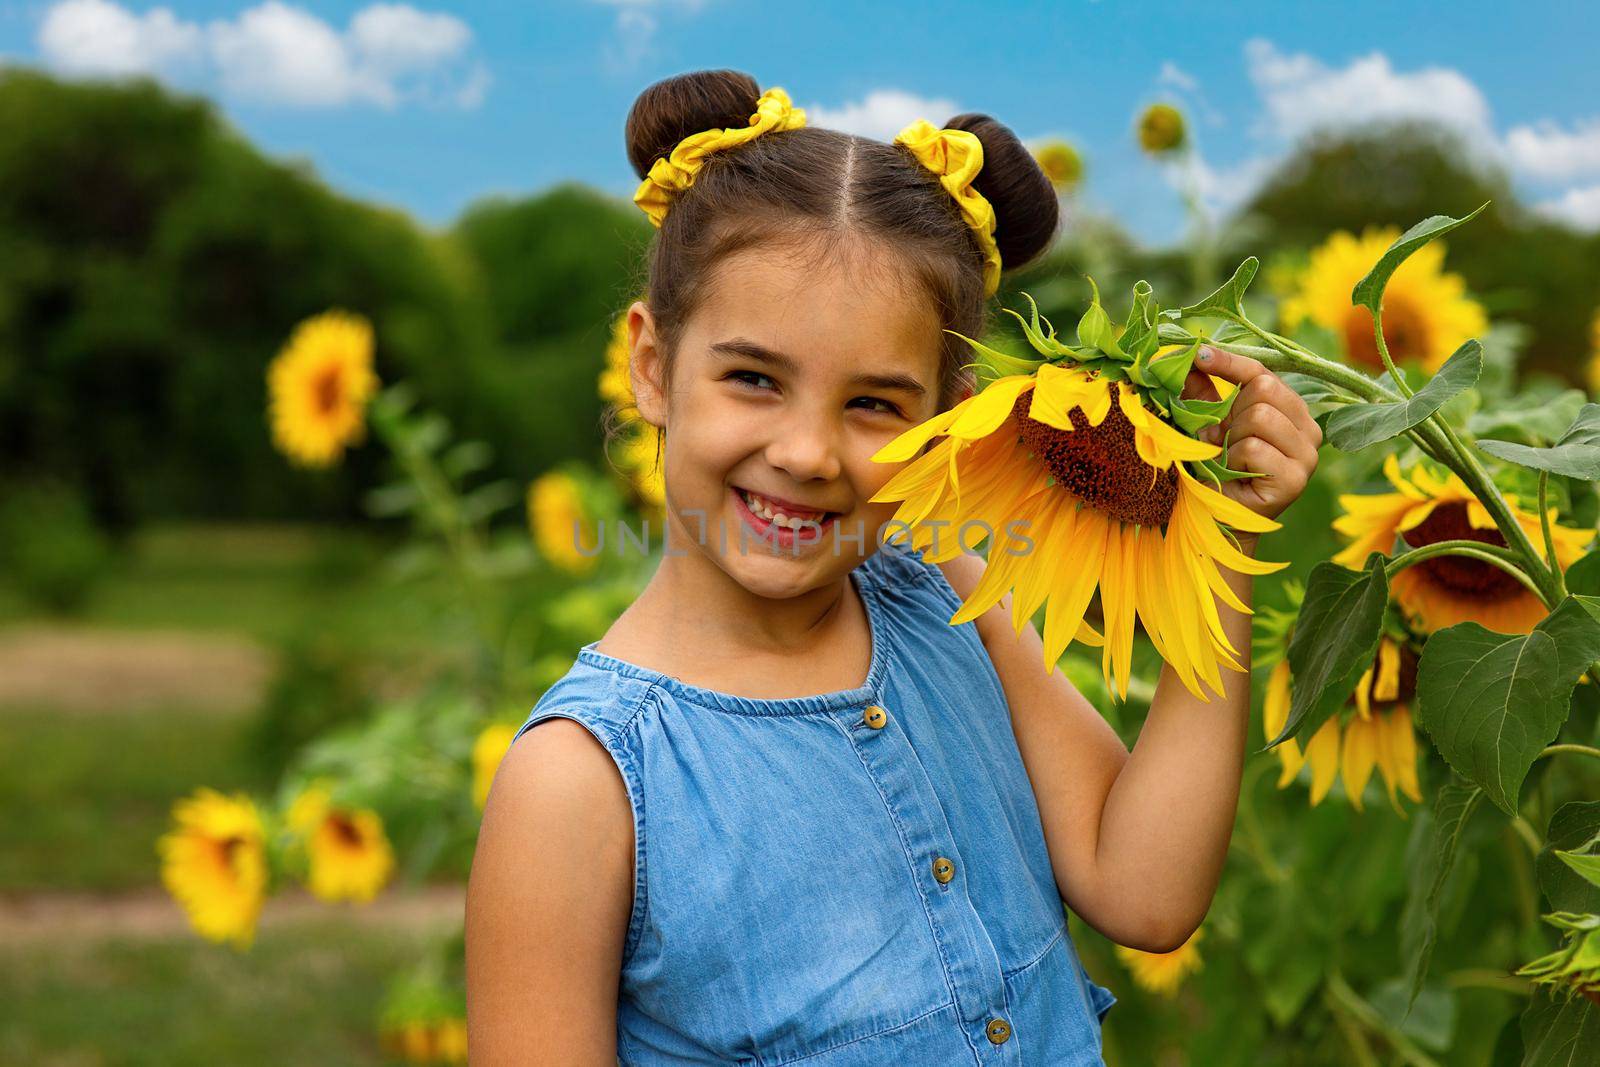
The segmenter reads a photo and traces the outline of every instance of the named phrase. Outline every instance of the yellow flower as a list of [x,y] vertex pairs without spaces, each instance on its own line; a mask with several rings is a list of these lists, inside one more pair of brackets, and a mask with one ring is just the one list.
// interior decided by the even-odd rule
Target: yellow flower
[[328,901],[347,900],[364,903],[372,900],[388,881],[394,870],[394,856],[379,815],[368,809],[348,809],[331,806],[328,786],[319,782],[306,787],[291,805],[287,819],[291,828],[299,833],[305,841],[309,862],[308,886],[314,895]]
[[541,476],[530,485],[527,495],[528,520],[537,548],[553,565],[571,574],[580,575],[593,570],[598,561],[596,529],[586,513],[580,491],[572,476],[562,471],[551,471]]
[[1176,151],[1184,146],[1186,139],[1186,125],[1182,113],[1172,105],[1165,103],[1157,103],[1147,107],[1138,120],[1137,132],[1139,144],[1144,151],[1153,155],[1161,155]]
[[[895,439],[872,457],[877,462],[909,461],[936,435],[946,438],[893,476],[871,500],[903,500],[893,522],[911,528],[910,545],[935,564],[955,557],[976,538],[962,528],[993,531],[984,577],[949,622],[960,625],[987,610],[1014,588],[1012,623],[1018,633],[1048,598],[1043,640],[1045,668],[1049,673],[1074,638],[1100,648],[1107,685],[1126,699],[1136,615],[1157,649],[1189,690],[1204,701],[1200,680],[1221,693],[1220,663],[1241,670],[1218,613],[1216,598],[1247,614],[1251,613],[1218,572],[1219,564],[1247,575],[1273,573],[1287,564],[1260,562],[1238,551],[1219,524],[1259,534],[1279,526],[1191,476],[1184,463],[1217,457],[1220,447],[1187,436],[1146,408],[1134,391],[1090,370],[1045,361],[1034,372],[998,378],[982,391]],[[1103,637],[1084,617],[1098,586],[1106,629]]]
[[[1489,325],[1482,307],[1467,296],[1462,277],[1442,270],[1446,246],[1435,241],[1414,252],[1394,273],[1383,296],[1384,339],[1392,359],[1398,364],[1414,360],[1430,372],[1438,369],[1463,342],[1482,335]],[[1281,313],[1285,328],[1291,329],[1308,320],[1337,334],[1350,361],[1371,370],[1383,370],[1369,310],[1352,304],[1351,292],[1400,235],[1395,228],[1367,229],[1359,239],[1347,232],[1337,232],[1312,252],[1297,289],[1283,303]]]
[[202,936],[217,942],[230,941],[240,948],[250,947],[266,890],[268,871],[262,820],[254,803],[242,794],[227,796],[203,787],[194,794],[173,804],[173,818],[177,826],[158,841],[164,886],[184,908],[194,929]]
[[1185,943],[1173,951],[1165,953],[1149,953],[1119,945],[1114,945],[1115,953],[1132,975],[1136,984],[1146,991],[1172,997],[1187,976],[1201,969],[1203,961],[1196,946],[1202,938],[1203,928],[1197,928]]
[[[1303,754],[1293,738],[1275,747],[1282,768],[1277,787],[1286,788],[1307,762],[1312,769],[1311,802],[1315,806],[1327,795],[1336,777],[1342,779],[1349,802],[1358,811],[1362,810],[1362,795],[1375,767],[1381,773],[1392,807],[1405,816],[1397,797],[1397,788],[1414,802],[1421,800],[1417,774],[1417,747],[1409,705],[1415,694],[1416,656],[1410,649],[1383,636],[1373,665],[1362,674],[1352,699],[1354,712],[1343,726],[1342,744],[1340,715],[1330,716],[1310,739]],[[1264,730],[1267,741],[1276,738],[1286,724],[1292,696],[1290,670],[1286,657],[1274,667],[1264,699]]]
[[1591,393],[1600,394],[1600,310],[1597,310],[1591,325],[1591,353],[1587,362],[1587,382]]
[[472,751],[473,779],[473,799],[479,811],[485,807],[492,782],[499,765],[507,752],[517,732],[518,727],[506,724],[491,724],[482,730],[475,741]]
[[[1384,472],[1395,493],[1342,494],[1338,501],[1344,513],[1334,521],[1333,528],[1353,540],[1333,561],[1358,570],[1372,550],[1390,554],[1398,535],[1409,548],[1463,538],[1501,547],[1506,543],[1487,511],[1455,473],[1448,472],[1440,479],[1423,462],[1416,465],[1404,476],[1393,453],[1385,459]],[[1390,582],[1391,595],[1420,633],[1426,634],[1463,621],[1473,621],[1501,633],[1528,633],[1547,613],[1540,599],[1509,574],[1494,565],[1470,558],[1451,555],[1435,557],[1403,569]],[[1552,534],[1559,563],[1564,567],[1578,559],[1594,536],[1593,529],[1576,529],[1555,523],[1556,511],[1551,508]],[[1540,553],[1544,552],[1539,516],[1519,508],[1515,494],[1505,495],[1511,511]]]
[[1033,153],[1040,167],[1055,188],[1061,191],[1070,191],[1078,186],[1083,176],[1083,165],[1081,157],[1075,148],[1065,141],[1057,139],[1042,144]]
[[380,1028],[380,1044],[386,1052],[409,1063],[422,1064],[467,1064],[467,1026],[464,1018],[455,1015],[431,1019],[417,1018],[386,1024]]
[[334,309],[302,322],[268,368],[270,421],[275,445],[294,462],[307,467],[326,467],[337,461],[346,447],[364,438],[364,408],[379,384],[373,370],[373,330],[367,319]]
[[598,382],[598,393],[625,427],[620,436],[620,456],[618,465],[636,496],[646,505],[658,508],[664,504],[664,478],[658,462],[658,429],[643,420],[637,408],[630,377],[631,352],[627,326],[628,316],[624,311],[615,318],[605,356],[605,365]]

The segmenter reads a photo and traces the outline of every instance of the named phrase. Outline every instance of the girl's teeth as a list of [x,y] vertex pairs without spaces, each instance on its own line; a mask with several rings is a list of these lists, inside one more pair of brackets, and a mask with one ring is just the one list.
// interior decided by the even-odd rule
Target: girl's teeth
[[[741,495],[750,509],[756,514],[777,525],[796,530],[801,529],[801,524],[804,520],[797,517],[791,517],[782,512],[771,509],[764,500],[748,492],[742,491]],[[810,521],[815,522],[820,520],[820,515]]]

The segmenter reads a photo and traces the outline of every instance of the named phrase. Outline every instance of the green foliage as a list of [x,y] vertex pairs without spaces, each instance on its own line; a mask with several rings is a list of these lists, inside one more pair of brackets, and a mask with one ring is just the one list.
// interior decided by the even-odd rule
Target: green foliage
[[1334,409],[1323,423],[1328,442],[1344,451],[1355,451],[1383,441],[1391,440],[1428,419],[1448,401],[1472,386],[1476,381],[1482,368],[1482,346],[1475,340],[1469,340],[1461,346],[1429,381],[1411,397],[1395,403],[1356,404]]
[[1556,853],[1581,849],[1600,834],[1600,801],[1575,801],[1565,804],[1556,811],[1550,822],[1545,846],[1538,858],[1536,866],[1538,881],[1552,911],[1600,913],[1600,889],[1560,860]]
[[1312,569],[1288,653],[1294,684],[1291,710],[1282,732],[1268,744],[1269,748],[1303,732],[1308,738],[1349,699],[1360,676],[1371,666],[1381,632],[1389,592],[1383,554],[1374,552],[1360,573],[1327,561]]
[[1432,810],[1419,813],[1413,832],[1407,899],[1401,922],[1402,951],[1409,976],[1406,1005],[1407,1012],[1415,1004],[1423,988],[1436,938],[1440,905],[1445,884],[1454,868],[1456,853],[1468,821],[1484,795],[1480,788],[1456,776],[1437,792]]
[[112,567],[111,543],[97,526],[81,494],[64,483],[45,481],[0,488],[0,569],[28,601],[46,612],[79,613],[85,608],[94,589]]
[[1568,429],[1549,447],[1536,447],[1496,440],[1479,440],[1479,446],[1492,455],[1524,466],[1586,481],[1600,480],[1600,404],[1585,403]]
[[1482,212],[1487,203],[1461,218],[1453,218],[1442,215],[1431,216],[1414,225],[1397,239],[1368,273],[1356,285],[1352,293],[1352,304],[1368,308],[1376,317],[1381,311],[1383,293],[1392,275],[1409,256],[1432,241],[1461,226]]
[[248,752],[265,776],[282,774],[299,751],[323,734],[366,717],[374,707],[371,693],[359,669],[360,663],[347,650],[314,631],[286,642],[278,653],[278,671],[250,726]]
[[1541,750],[1553,740],[1567,716],[1572,688],[1591,662],[1600,657],[1600,600],[1578,596],[1568,598],[1527,635],[1498,634],[1470,621],[1433,633],[1423,650],[1417,681],[1419,703],[1417,719],[1454,770],[1484,790],[1489,800],[1514,817],[1522,781]]

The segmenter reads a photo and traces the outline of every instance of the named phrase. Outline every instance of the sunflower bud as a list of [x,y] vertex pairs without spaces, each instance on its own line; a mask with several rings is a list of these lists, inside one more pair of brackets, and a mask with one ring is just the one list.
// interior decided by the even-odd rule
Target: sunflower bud
[[1561,948],[1522,967],[1515,973],[1528,977],[1536,984],[1544,984],[1572,993],[1581,993],[1592,998],[1600,994],[1600,916],[1560,912],[1543,916],[1545,921],[1567,931]]
[[1062,140],[1052,140],[1040,146],[1034,153],[1036,161],[1054,187],[1060,192],[1072,192],[1080,183],[1083,176],[1083,164],[1081,156],[1072,145]]
[[1147,108],[1140,117],[1137,129],[1139,144],[1144,151],[1155,156],[1165,155],[1181,149],[1186,142],[1186,125],[1182,113],[1174,106],[1164,103],[1156,103]]

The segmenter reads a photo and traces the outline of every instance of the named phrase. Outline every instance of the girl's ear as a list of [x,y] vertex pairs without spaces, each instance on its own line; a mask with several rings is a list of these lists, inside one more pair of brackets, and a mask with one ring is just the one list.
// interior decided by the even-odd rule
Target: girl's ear
[[629,372],[636,405],[642,418],[649,424],[658,428],[665,428],[666,407],[664,354],[658,345],[653,315],[644,301],[636,301],[628,308],[628,325],[630,352]]

